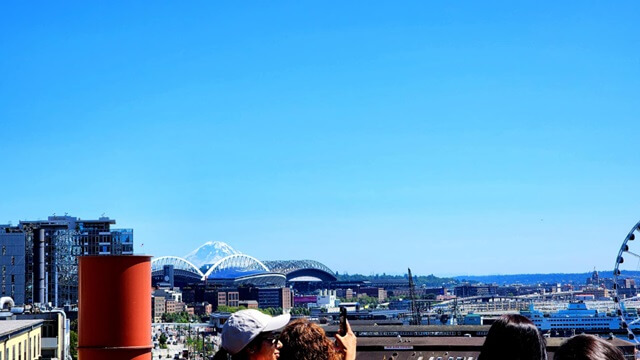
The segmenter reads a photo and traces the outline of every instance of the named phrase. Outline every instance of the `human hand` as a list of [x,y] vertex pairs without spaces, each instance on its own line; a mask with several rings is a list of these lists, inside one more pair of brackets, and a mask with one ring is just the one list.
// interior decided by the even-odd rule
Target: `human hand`
[[338,334],[335,335],[336,341],[338,348],[344,355],[344,360],[356,360],[356,355],[357,339],[351,328],[351,327],[348,321],[346,321],[346,325],[347,331],[346,335],[342,336]]

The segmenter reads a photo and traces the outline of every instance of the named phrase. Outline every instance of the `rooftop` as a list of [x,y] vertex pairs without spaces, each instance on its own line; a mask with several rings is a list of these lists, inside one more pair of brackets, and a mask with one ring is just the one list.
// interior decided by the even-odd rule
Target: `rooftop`
[[27,329],[34,328],[40,326],[43,322],[43,320],[2,320],[0,323],[0,337],[4,337],[4,336],[17,333]]

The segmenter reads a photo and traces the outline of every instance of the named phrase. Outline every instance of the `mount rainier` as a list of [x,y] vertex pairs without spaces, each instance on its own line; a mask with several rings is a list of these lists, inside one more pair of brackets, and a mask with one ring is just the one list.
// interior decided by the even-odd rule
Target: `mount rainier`
[[211,264],[227,256],[235,254],[240,254],[242,253],[234,249],[229,245],[223,242],[217,241],[210,241],[205,243],[185,256],[184,258],[199,268],[203,267],[204,265]]

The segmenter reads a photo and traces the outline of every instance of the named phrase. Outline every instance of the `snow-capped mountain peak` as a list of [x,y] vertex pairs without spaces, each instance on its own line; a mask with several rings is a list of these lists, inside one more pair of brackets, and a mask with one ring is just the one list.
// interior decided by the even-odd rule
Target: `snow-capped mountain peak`
[[229,245],[223,242],[217,241],[208,241],[196,249],[185,256],[184,258],[192,263],[199,268],[207,264],[212,264],[221,259],[227,256],[235,254],[240,254],[240,252],[234,249]]

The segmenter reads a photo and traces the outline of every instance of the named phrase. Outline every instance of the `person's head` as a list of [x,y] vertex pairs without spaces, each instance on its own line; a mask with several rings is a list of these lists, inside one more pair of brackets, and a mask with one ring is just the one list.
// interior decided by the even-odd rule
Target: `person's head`
[[545,360],[547,359],[546,348],[544,339],[536,327],[530,320],[523,316],[519,315],[504,315],[492,325],[488,333],[478,359],[481,360]]
[[333,360],[340,359],[332,341],[327,338],[323,329],[316,324],[312,323],[305,319],[300,319],[292,322],[283,329],[280,339],[281,339],[283,346],[280,350],[280,360]]
[[603,339],[590,335],[576,335],[563,343],[554,354],[554,360],[624,360],[624,355],[619,349]]
[[221,337],[221,346],[226,352],[220,352],[215,357],[221,359],[226,357],[226,353],[230,354],[236,360],[276,360],[279,356],[279,349],[282,345],[277,336],[274,332],[284,327],[288,322],[290,318],[289,314],[272,317],[252,309],[247,310],[241,310],[232,314],[223,327]]

